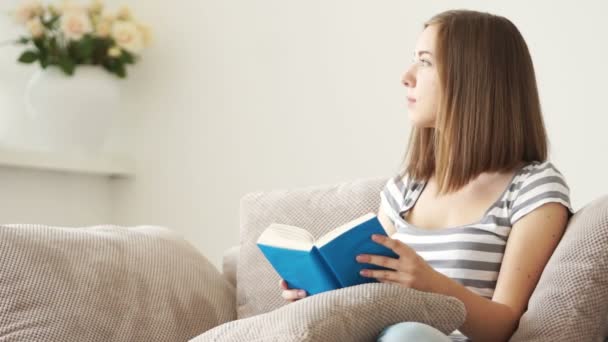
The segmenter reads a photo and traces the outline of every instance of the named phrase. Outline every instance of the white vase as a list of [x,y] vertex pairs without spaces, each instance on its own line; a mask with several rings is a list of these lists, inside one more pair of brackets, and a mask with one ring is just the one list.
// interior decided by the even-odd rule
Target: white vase
[[25,94],[25,102],[32,134],[29,139],[35,148],[47,150],[74,151],[89,153],[97,153],[101,151],[108,138],[112,125],[114,116],[120,109],[120,78],[106,71],[100,66],[78,65],[72,76],[67,75],[57,67],[53,66],[35,72],[27,84]]

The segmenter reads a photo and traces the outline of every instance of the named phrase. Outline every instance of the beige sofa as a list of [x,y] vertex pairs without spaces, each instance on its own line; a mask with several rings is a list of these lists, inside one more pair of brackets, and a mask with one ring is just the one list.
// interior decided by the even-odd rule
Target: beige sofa
[[[0,341],[355,341],[373,341],[383,327],[402,321],[416,321],[432,325],[447,334],[461,326],[466,314],[464,304],[455,298],[408,289],[388,284],[367,284],[321,293],[287,305],[280,296],[278,277],[254,243],[260,233],[270,222],[279,222],[307,228],[316,236],[359,215],[377,210],[380,191],[387,179],[377,178],[302,188],[250,193],[242,197],[240,203],[240,242],[226,251],[221,274],[198,250],[171,229],[151,226],[126,227],[108,226],[70,228],[35,225],[0,225]],[[608,197],[602,197],[581,208],[571,220],[563,238],[545,270],[511,341],[603,341],[608,332]]]
[[[242,197],[240,204],[240,244],[227,250],[224,257],[223,274],[237,289],[237,320],[217,327],[202,335],[200,341],[240,339],[241,335],[228,333],[240,328],[239,321],[257,319],[254,323],[267,329],[270,318],[259,318],[265,315],[288,315],[288,306],[280,296],[277,285],[279,277],[265,260],[255,244],[256,238],[270,222],[280,222],[308,228],[315,236],[320,236],[329,229],[367,212],[376,212],[380,200],[379,193],[386,181],[383,177],[302,188],[250,193]],[[608,196],[604,196],[586,205],[573,216],[564,235],[541,277],[518,328],[510,341],[604,341],[608,335]],[[464,318],[455,306],[449,306],[454,315],[443,316],[447,304],[443,303],[437,311],[430,302],[418,302],[416,308],[409,307],[406,313],[417,312],[409,319],[433,325],[448,334],[453,327],[441,320],[447,319],[462,323]],[[320,322],[313,317],[319,314],[316,310],[332,305],[331,299],[351,296],[342,288],[315,302],[314,296],[297,308],[301,314],[298,319],[306,322],[297,328],[285,323],[284,331],[303,329],[317,330]],[[361,310],[361,306],[372,306],[376,321],[364,327],[374,332],[363,336],[357,332],[349,336],[349,340],[370,341],[383,326],[400,321],[399,317],[377,317],[378,313],[388,309],[394,316],[406,314],[387,305],[378,305],[363,301],[363,303],[341,303],[343,311]],[[340,340],[343,317],[323,317],[323,325],[328,327],[324,333],[316,332],[318,340]],[[411,294],[404,294],[402,307],[410,306]],[[371,285],[360,285],[361,296],[366,296]],[[432,300],[444,301],[441,295],[433,295]],[[296,335],[282,340],[298,340]],[[374,289],[379,296],[385,289]],[[315,340],[306,337],[299,340]]]

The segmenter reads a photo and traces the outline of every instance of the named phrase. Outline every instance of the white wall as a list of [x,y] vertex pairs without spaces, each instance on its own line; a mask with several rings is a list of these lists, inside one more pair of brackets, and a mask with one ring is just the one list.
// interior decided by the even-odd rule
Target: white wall
[[[402,156],[409,131],[404,91],[399,78],[408,65],[422,22],[439,11],[450,8],[466,8],[488,11],[508,17],[522,30],[535,63],[543,108],[552,146],[551,158],[569,181],[575,209],[607,192],[606,128],[608,123],[604,102],[604,81],[608,76],[608,47],[602,42],[608,31],[603,17],[608,5],[600,1],[579,1],[576,6],[547,0],[534,2],[515,1],[505,2],[470,1],[434,2],[388,1],[309,1],[281,0],[239,1],[173,1],[130,1],[137,15],[155,26],[156,43],[130,73],[126,119],[136,122],[133,138],[137,161],[137,178],[110,182],[111,200],[94,203],[101,213],[108,204],[111,221],[124,224],[162,224],[180,231],[218,266],[224,249],[238,242],[238,200],[245,192],[331,183],[365,177],[388,176],[394,172]],[[81,196],[90,193],[89,189],[75,189]],[[62,209],[67,203],[53,203],[53,207]],[[42,178],[50,184],[54,182],[50,175]],[[103,190],[92,194],[101,199]],[[29,191],[31,197],[39,196],[36,191]]]
[[[222,250],[237,241],[238,197],[249,191],[300,186],[391,174],[401,158],[409,130],[404,93],[399,80],[409,61],[422,22],[433,14],[448,7],[419,2],[414,6],[411,2],[327,1],[250,1],[178,2],[169,14],[162,2],[149,3],[148,10],[162,20],[157,43],[167,55],[173,53],[160,70],[150,55],[140,73],[155,74],[162,82],[141,82],[154,85],[155,99],[142,106],[148,118],[140,140],[141,166],[138,181],[117,186],[121,205],[117,216],[131,223],[147,219],[177,226],[217,263]],[[608,66],[603,62],[608,47],[597,44],[608,28],[600,24],[607,5],[597,2],[572,8],[552,1],[502,3],[452,1],[451,6],[490,11],[509,17],[521,30],[528,43],[535,62],[544,111],[552,145],[551,157],[569,180],[575,208],[606,192],[606,181],[602,176],[608,169],[608,162],[601,156],[608,145],[603,133],[608,123],[602,103],[603,80],[608,76]]]
[[108,222],[111,216],[110,207],[111,195],[108,180],[103,178],[97,177],[21,169],[0,168],[0,186],[1,190],[0,201],[0,223],[22,223],[45,224],[61,226],[85,226]]

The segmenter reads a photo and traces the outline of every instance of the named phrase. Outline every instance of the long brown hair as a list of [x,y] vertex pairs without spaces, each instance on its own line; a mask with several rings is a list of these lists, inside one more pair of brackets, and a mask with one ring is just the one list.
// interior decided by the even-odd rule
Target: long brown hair
[[506,18],[486,13],[464,10],[451,10],[436,15],[424,24],[424,28],[434,24],[438,27],[436,54],[440,88],[438,111],[434,128],[412,128],[408,145],[401,169],[413,179],[427,180],[435,173],[441,194],[456,191],[483,172],[493,172],[513,170],[522,162],[545,161],[547,157],[548,141],[542,115],[533,63],[527,46],[517,27]]

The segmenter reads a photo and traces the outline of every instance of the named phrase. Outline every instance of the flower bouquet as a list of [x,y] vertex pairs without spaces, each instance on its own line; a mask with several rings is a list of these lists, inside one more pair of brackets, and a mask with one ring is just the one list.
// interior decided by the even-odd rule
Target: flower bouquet
[[26,63],[38,62],[43,69],[51,65],[57,65],[66,75],[72,75],[77,65],[99,65],[109,72],[123,78],[127,75],[126,65],[135,63],[142,50],[150,44],[151,34],[149,27],[135,20],[129,8],[125,6],[114,13],[105,10],[102,0],[94,0],[88,5],[82,5],[69,1],[65,1],[60,5],[43,5],[39,0],[26,0],[17,7],[13,14],[16,20],[26,28],[26,33],[14,42],[27,46],[24,52],[18,57],[19,62]]

